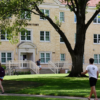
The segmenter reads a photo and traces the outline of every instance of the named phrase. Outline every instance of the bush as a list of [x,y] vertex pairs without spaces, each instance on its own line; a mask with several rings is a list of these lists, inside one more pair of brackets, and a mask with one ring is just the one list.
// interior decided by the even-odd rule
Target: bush
[[6,69],[6,66],[4,65],[0,65],[5,69]]
[[31,72],[29,71],[25,72],[14,72],[14,75],[20,75],[31,74]]

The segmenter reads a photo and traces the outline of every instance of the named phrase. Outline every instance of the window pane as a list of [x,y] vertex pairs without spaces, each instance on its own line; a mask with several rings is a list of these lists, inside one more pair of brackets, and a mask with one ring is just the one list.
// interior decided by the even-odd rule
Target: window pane
[[7,57],[11,57],[11,53],[7,53]]
[[1,30],[1,40],[5,40],[5,31]]
[[27,19],[31,19],[31,13],[28,11],[24,12],[26,13],[26,17]]
[[64,42],[61,36],[60,37],[60,42]]
[[48,16],[49,16],[49,10],[45,10],[45,15]]
[[7,58],[7,61],[12,60],[12,58]]
[[97,43],[97,39],[94,39],[94,43]]
[[1,57],[4,58],[2,57],[6,57],[6,53],[1,53]]
[[98,55],[96,54],[94,54],[94,63],[98,63]]
[[46,58],[50,58],[50,53],[46,53]]
[[[44,13],[44,9],[40,9],[41,12]],[[40,19],[44,19],[41,15],[40,18]]]
[[94,34],[94,38],[98,39],[97,38],[97,34]]
[[49,32],[46,32],[46,41],[50,41]]
[[45,57],[44,53],[41,53],[41,58]]
[[41,31],[40,34],[40,40],[44,41],[44,31]]
[[77,22],[76,15],[74,15],[74,22]]
[[26,35],[31,35],[31,33],[32,32],[28,31],[27,30]]
[[3,63],[7,62],[6,61],[6,58],[2,58],[1,61]]
[[64,12],[60,12],[60,21],[64,21]]
[[97,16],[96,16],[93,21],[95,23],[97,23]]
[[27,40],[31,40],[31,36],[27,36]]
[[98,14],[98,23],[100,23],[100,14]]
[[45,58],[41,58],[41,63],[45,63]]
[[25,36],[21,36],[21,40],[25,40]]
[[47,64],[49,60],[50,62],[50,58],[46,58],[46,62]]

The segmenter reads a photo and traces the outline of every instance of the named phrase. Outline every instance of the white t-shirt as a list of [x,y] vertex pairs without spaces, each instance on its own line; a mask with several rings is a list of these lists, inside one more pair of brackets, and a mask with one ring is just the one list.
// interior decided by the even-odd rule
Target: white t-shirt
[[97,66],[93,65],[88,65],[86,69],[88,71],[89,77],[89,78],[92,77],[97,79],[97,73],[98,69]]

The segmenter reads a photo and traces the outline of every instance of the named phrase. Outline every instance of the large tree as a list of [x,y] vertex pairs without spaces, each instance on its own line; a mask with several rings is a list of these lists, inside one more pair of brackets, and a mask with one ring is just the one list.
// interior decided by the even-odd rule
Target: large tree
[[[20,18],[21,14],[23,11],[27,11],[32,13],[38,16],[40,16],[48,20],[49,22],[58,33],[63,39],[68,50],[71,56],[72,61],[72,65],[71,74],[70,72],[69,76],[81,76],[81,72],[83,71],[83,60],[84,48],[85,42],[86,32],[89,26],[94,19],[100,11],[100,6],[99,8],[100,3],[98,3],[97,8],[95,12],[87,22],[85,24],[86,15],[86,11],[88,4],[89,1],[92,1],[90,0],[62,0],[62,2],[66,2],[66,6],[68,10],[69,9],[75,14],[77,19],[76,26],[76,43],[74,49],[72,49],[71,45],[64,33],[63,30],[61,30],[58,24],[54,22],[51,18],[43,13],[42,12],[39,8],[39,5],[43,3],[43,0],[1,0],[0,3],[0,17],[1,21],[7,20],[6,19],[6,17],[10,15],[8,14],[14,15],[18,18]],[[23,21],[25,26],[25,22],[22,20],[20,20],[16,19],[16,23],[19,25],[22,25],[23,23]],[[28,15],[27,13],[26,16]]]

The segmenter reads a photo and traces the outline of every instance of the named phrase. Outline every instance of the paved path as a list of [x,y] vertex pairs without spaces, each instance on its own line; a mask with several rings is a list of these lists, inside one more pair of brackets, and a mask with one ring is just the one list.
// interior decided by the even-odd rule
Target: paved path
[[[52,98],[57,98],[70,99],[75,99],[88,100],[87,98],[79,97],[75,97],[63,96],[49,96],[39,95],[35,95],[23,94],[10,94],[6,93],[8,94],[4,93],[6,94],[0,94],[0,96],[22,96],[26,97],[24,96],[31,97],[39,97]],[[90,100],[95,100],[93,98]],[[100,100],[100,98],[98,99],[99,100]]]

